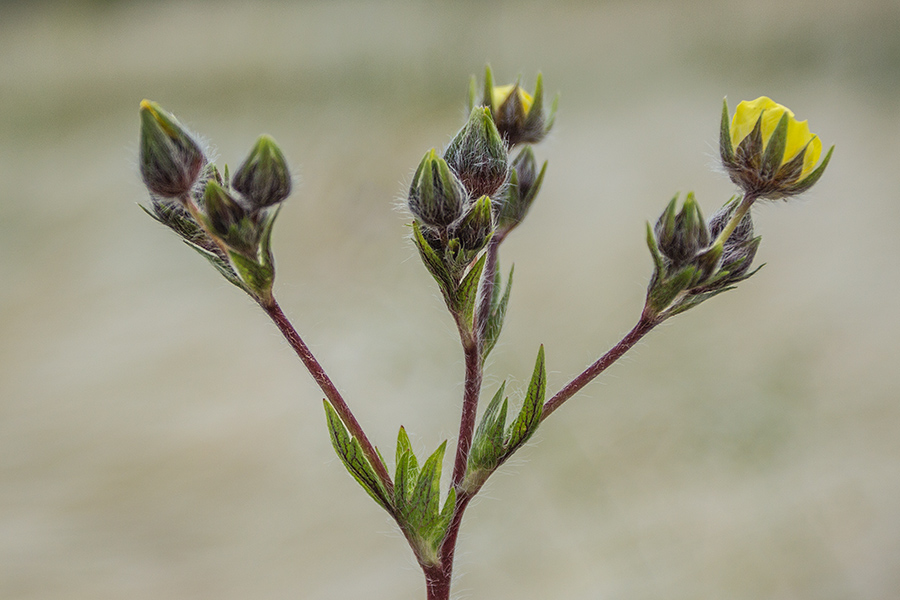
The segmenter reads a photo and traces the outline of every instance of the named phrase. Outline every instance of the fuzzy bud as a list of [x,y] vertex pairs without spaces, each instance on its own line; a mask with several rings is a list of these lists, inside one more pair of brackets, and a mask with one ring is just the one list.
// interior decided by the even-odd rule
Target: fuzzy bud
[[267,135],[261,135],[249,155],[233,176],[232,187],[246,198],[254,209],[259,209],[279,203],[286,199],[290,194],[292,185],[290,173],[284,156],[274,139]]
[[204,154],[193,138],[172,115],[164,110],[158,104],[144,99],[140,105],[141,128],[140,151],[140,169],[143,180],[149,191],[161,197],[172,198],[188,193],[196,182],[206,161]]
[[447,163],[463,183],[470,197],[492,196],[506,184],[509,174],[509,162],[506,147],[491,117],[490,109],[477,107],[472,110],[468,121],[452,140],[444,154]]
[[409,190],[408,199],[408,206],[414,217],[427,226],[445,230],[462,215],[463,208],[467,200],[466,190],[461,182],[453,173],[445,160],[437,156],[433,148],[425,156],[418,167]]

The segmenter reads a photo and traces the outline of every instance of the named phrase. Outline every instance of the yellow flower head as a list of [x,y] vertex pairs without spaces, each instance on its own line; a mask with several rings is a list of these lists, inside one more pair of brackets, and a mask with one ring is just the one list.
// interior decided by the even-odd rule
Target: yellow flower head
[[533,97],[517,85],[493,86],[492,93],[492,99],[493,107],[498,108],[510,97],[514,90],[517,94],[525,115],[527,116],[533,104]]
[[757,121],[761,119],[762,146],[766,146],[783,115],[787,114],[787,137],[783,157],[781,161],[782,165],[794,158],[805,148],[806,152],[803,159],[803,165],[799,178],[803,178],[813,170],[821,155],[822,145],[817,135],[811,133],[807,121],[797,121],[793,112],[789,109],[773,101],[767,97],[762,96],[752,101],[743,101],[737,106],[731,125],[731,139],[733,147],[737,147],[742,140],[753,131]]
[[720,150],[722,161],[732,180],[744,190],[745,194],[757,198],[783,198],[804,192],[819,180],[830,159],[833,147],[828,152],[822,162],[818,164],[822,151],[820,138],[810,132],[807,121],[798,121],[791,110],[763,96],[751,101],[741,101],[730,121],[726,102],[723,107],[720,137]]

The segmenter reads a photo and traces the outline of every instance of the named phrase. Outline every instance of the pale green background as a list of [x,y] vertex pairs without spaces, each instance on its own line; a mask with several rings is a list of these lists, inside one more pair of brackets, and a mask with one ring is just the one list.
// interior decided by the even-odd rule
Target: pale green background
[[6,3],[0,6],[0,555],[0,599],[423,599],[422,579],[404,539],[337,463],[326,436],[320,393],[259,309],[136,206],[147,199],[136,170],[139,100],[155,99],[209,139],[221,162],[239,163],[259,133],[271,132],[283,147],[300,181],[276,225],[277,294],[381,448],[389,455],[401,422],[423,454],[456,432],[463,367],[453,326],[410,241],[400,201],[418,160],[430,147],[442,147],[462,122],[467,78],[490,60],[500,81],[544,73],[547,88],[562,94],[557,128],[536,153],[551,163],[539,204],[504,246],[503,265],[517,264],[507,328],[490,364],[487,393],[509,374],[515,392],[526,384],[539,343],[545,343],[553,392],[626,332],[637,317],[651,266],[643,230],[676,191],[694,190],[709,215],[733,192],[715,163],[721,97],[734,103],[766,94],[789,106],[837,151],[820,185],[801,198],[755,210],[764,269],[742,287],[666,324],[545,424],[533,441],[490,484],[468,513],[460,542],[455,597],[478,599],[730,599],[893,600],[900,596],[900,429],[898,221],[900,212],[900,5],[895,1],[656,1],[636,2],[334,2]]

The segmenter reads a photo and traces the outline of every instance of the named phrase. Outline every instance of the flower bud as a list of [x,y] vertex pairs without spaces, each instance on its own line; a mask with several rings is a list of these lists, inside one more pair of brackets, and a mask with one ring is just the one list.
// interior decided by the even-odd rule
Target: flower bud
[[153,193],[163,197],[178,197],[188,193],[197,180],[206,161],[204,154],[193,138],[172,115],[164,110],[158,104],[144,99],[140,105],[141,127],[140,156],[140,171],[146,187]]
[[267,135],[261,135],[249,155],[233,176],[232,187],[246,198],[254,210],[256,210],[282,202],[290,195],[292,185],[290,173],[284,156],[274,139]]
[[[745,274],[749,271],[762,237],[754,237],[754,229],[751,215],[749,210],[742,218],[730,235],[723,243],[723,248],[720,269],[728,272],[726,285],[743,279]],[[734,198],[710,218],[709,225],[710,235],[715,238],[721,233],[734,214],[740,203]]]
[[702,249],[706,248],[710,242],[710,235],[699,207],[692,192],[687,195],[680,212],[676,215],[676,209],[678,196],[673,197],[666,209],[657,221],[654,231],[660,252],[671,261],[672,267],[676,269],[692,261]]
[[463,249],[469,252],[478,252],[485,246],[493,230],[493,218],[490,197],[483,196],[475,201],[452,232],[453,236],[459,240]]
[[408,206],[413,215],[425,225],[441,229],[445,229],[462,215],[464,205],[467,200],[466,190],[461,182],[453,173],[445,160],[437,156],[433,148],[423,158],[414,176],[408,195]]
[[510,171],[510,181],[505,194],[500,203],[498,214],[498,229],[504,235],[520,223],[526,215],[540,189],[547,165],[546,160],[538,173],[535,158],[531,146],[527,146],[522,149],[513,162]]
[[[555,116],[557,99],[555,99],[548,116],[543,109],[543,93],[542,76],[538,73],[534,95],[530,94],[521,88],[518,83],[510,85],[494,86],[491,69],[487,65],[485,73],[484,89],[480,104],[490,108],[492,117],[500,134],[510,147],[520,143],[536,143],[542,140],[552,127]],[[475,82],[474,77],[470,86],[470,110],[476,105]]]
[[816,166],[821,154],[822,146],[820,139],[810,132],[807,121],[797,121],[792,111],[766,97],[761,97],[751,101],[744,101],[739,104],[729,125],[727,102],[723,103],[723,111],[720,132],[720,152],[722,161],[731,179],[749,195],[760,198],[778,199],[798,194],[810,188],[823,174],[834,148],[830,149],[821,164]]
[[492,196],[506,183],[509,175],[509,163],[506,147],[491,117],[490,109],[477,107],[472,110],[468,121],[452,140],[444,153],[447,163],[463,183],[470,197],[479,198],[484,195]]
[[207,184],[203,196],[203,209],[212,233],[228,242],[232,241],[241,222],[246,216],[246,211],[226,190],[212,179]]

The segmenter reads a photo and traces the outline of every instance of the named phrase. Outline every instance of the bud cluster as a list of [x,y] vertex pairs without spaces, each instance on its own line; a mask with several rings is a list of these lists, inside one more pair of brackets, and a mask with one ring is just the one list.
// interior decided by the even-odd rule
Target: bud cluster
[[[413,237],[426,266],[438,282],[449,306],[454,314],[471,309],[478,289],[485,249],[490,241],[495,247],[522,221],[540,189],[546,169],[546,161],[539,170],[531,146],[524,146],[512,162],[508,153],[517,144],[540,141],[551,128],[556,101],[549,116],[543,110],[542,78],[538,76],[535,94],[531,95],[520,88],[518,84],[494,87],[491,69],[486,67],[484,101],[476,103],[474,78],[469,91],[469,118],[441,155],[433,149],[426,153],[416,171],[409,189],[407,205],[415,220]],[[488,268],[489,287],[494,283],[495,256]]]
[[272,227],[280,204],[291,192],[291,176],[282,152],[270,135],[260,136],[246,159],[230,180],[227,165],[223,176],[214,164],[210,163],[194,138],[174,117],[155,103],[145,100],[141,104],[141,143],[140,166],[142,177],[151,195],[152,216],[175,231],[188,243],[207,257],[225,277],[261,301],[270,300],[274,269],[270,245]]
[[[749,271],[761,239],[753,236],[752,218],[748,210],[738,214],[741,204],[735,196],[706,223],[692,192],[688,193],[680,211],[676,212],[678,195],[673,198],[652,229],[648,226],[648,244],[656,266],[648,288],[646,310],[657,316],[668,317],[688,309],[713,296],[729,289],[735,284],[753,275]],[[723,240],[722,235],[730,226],[730,231]]]

